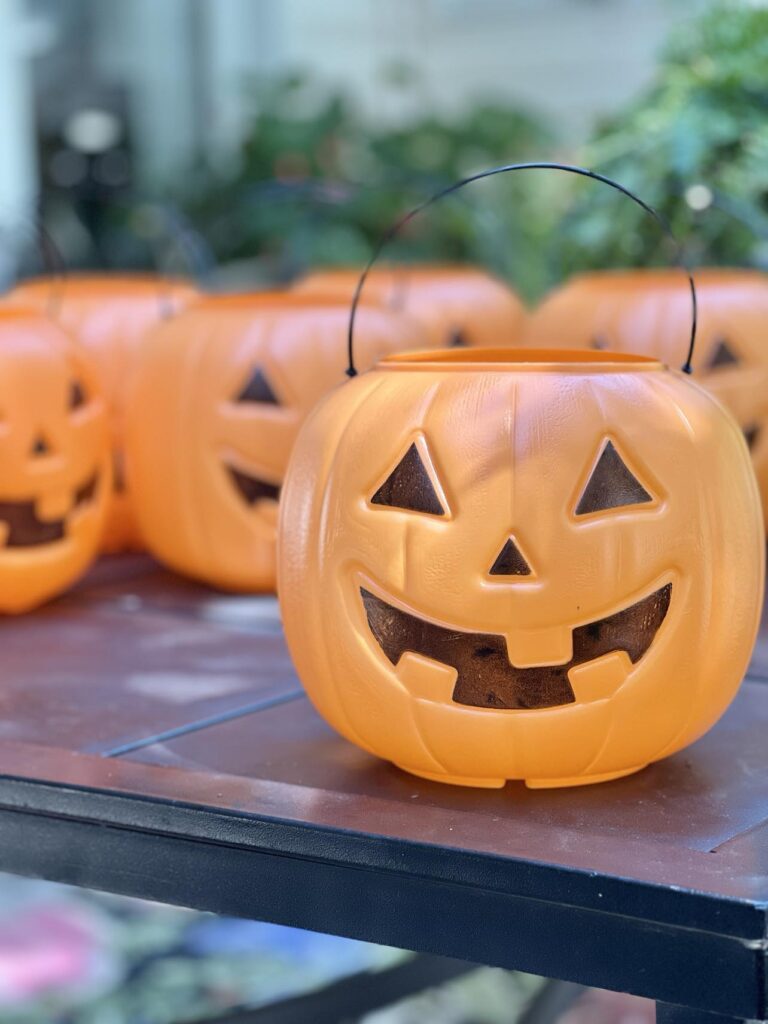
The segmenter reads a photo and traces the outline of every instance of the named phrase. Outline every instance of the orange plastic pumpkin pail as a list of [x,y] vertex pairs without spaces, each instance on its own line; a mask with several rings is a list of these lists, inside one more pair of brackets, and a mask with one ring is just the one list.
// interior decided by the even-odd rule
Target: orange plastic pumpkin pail
[[97,552],[112,483],[107,412],[94,369],[55,322],[35,311],[4,304],[0,310],[0,569],[0,613],[25,612],[64,590],[86,569]]
[[184,281],[150,274],[105,274],[67,275],[61,280],[42,278],[19,285],[8,294],[7,302],[32,306],[46,312],[53,309],[58,319],[93,360],[110,413],[114,467],[114,484],[100,549],[106,552],[143,549],[144,545],[137,527],[133,506],[132,487],[125,470],[124,435],[128,387],[148,329],[161,320],[171,316],[200,295],[194,286]]
[[[575,277],[551,293],[531,315],[526,332],[526,343],[536,347],[593,348],[642,353],[673,362],[679,349],[681,332],[690,314],[685,281],[678,272],[655,270],[600,272]],[[768,274],[754,270],[705,268],[696,271],[699,314],[699,326],[694,364],[697,380],[732,412],[747,440],[761,493],[765,523],[768,530],[768,348],[765,343],[765,325],[768,320]]]
[[[763,590],[764,542],[758,493],[746,443],[730,413],[686,374],[645,356],[594,351],[463,350],[392,356],[329,395],[303,425],[285,479],[279,525],[279,593],[286,639],[299,675],[318,712],[347,739],[417,775],[444,782],[491,788],[519,778],[535,788],[614,780],[679,750],[703,734],[725,710],[742,680],[758,629]],[[690,281],[694,315],[686,371],[695,338],[695,289]]]
[[300,677],[317,709],[344,737],[416,774],[449,782],[495,787],[517,777],[537,786],[599,781],[631,772],[688,744],[712,725],[732,699],[746,669],[757,630],[763,585],[763,539],[759,500],[746,445],[735,422],[713,398],[683,375],[652,360],[600,353],[446,352],[390,359],[331,395],[306,423],[298,440],[283,492],[280,528],[280,600],[287,641]]
[[[141,532],[152,554],[178,571],[224,589],[247,592],[274,590],[276,583],[275,552],[278,497],[291,449],[302,422],[319,399],[345,380],[344,344],[349,309],[342,303],[278,292],[211,296],[153,330],[136,373],[128,417],[129,474],[135,487],[135,506]],[[400,315],[372,306],[360,309],[360,349],[362,364],[371,366],[388,353],[424,346],[420,327]]]

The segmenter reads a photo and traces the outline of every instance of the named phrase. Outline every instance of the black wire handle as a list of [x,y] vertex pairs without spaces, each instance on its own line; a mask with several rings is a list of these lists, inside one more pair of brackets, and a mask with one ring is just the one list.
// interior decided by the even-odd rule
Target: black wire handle
[[[140,234],[137,228],[130,225],[131,218],[146,212],[154,216],[160,229],[156,234],[164,234],[179,254],[192,280],[199,284],[203,283],[213,268],[215,261],[207,242],[185,214],[173,202],[136,192],[123,195],[97,199],[105,212],[115,209],[127,214],[129,233]],[[98,241],[93,226],[85,222],[83,215],[74,208],[78,219],[89,235],[97,256],[99,252]],[[161,272],[161,259],[153,238],[147,235],[156,270]],[[102,268],[108,270],[114,269],[102,258]]]
[[[127,213],[128,232],[141,237],[141,232],[130,224],[131,217],[146,211],[151,212],[159,223],[160,231],[147,235],[148,245],[151,253],[154,270],[158,277],[158,301],[161,318],[170,317],[179,311],[173,295],[173,282],[169,273],[164,272],[156,235],[165,235],[180,256],[190,281],[200,288],[204,288],[215,263],[207,242],[190,221],[172,202],[147,196],[141,193],[132,192],[124,195],[105,198],[97,196],[85,198],[95,198],[107,212],[114,209]],[[75,206],[75,213],[79,221],[90,237],[94,252],[99,260],[99,271],[110,272],[114,269],[102,254],[97,233]]]
[[385,232],[378,242],[358,281],[351,304],[347,343],[348,359],[347,376],[352,377],[358,375],[354,362],[354,329],[357,310],[365,282],[372,268],[386,247],[400,231],[404,227],[420,213],[441,199],[474,182],[503,173],[520,170],[549,169],[562,171],[598,181],[618,191],[633,201],[653,217],[674,245],[679,267],[686,274],[690,289],[692,309],[691,331],[686,359],[681,369],[688,374],[692,373],[692,363],[697,331],[698,309],[696,288],[692,272],[686,261],[682,247],[666,220],[660,213],[622,184],[598,172],[577,166],[547,161],[537,161],[504,165],[473,174],[437,192],[406,213]]
[[[182,259],[186,264],[190,276],[197,284],[204,284],[215,264],[215,260],[207,242],[185,214],[173,203],[163,200],[143,199],[139,198],[137,212],[140,212],[142,206],[151,209],[161,217],[164,227],[172,245],[176,247]],[[155,261],[160,268],[161,258],[155,253]]]
[[[193,283],[201,289],[205,287],[215,262],[207,243],[185,215],[171,202],[144,198],[139,196],[133,209],[126,203],[128,214],[141,212],[142,207],[162,218],[162,226],[172,245],[178,252]],[[159,247],[150,240],[149,245],[160,280],[158,285],[161,316],[165,318],[174,316],[178,311],[178,306],[174,299],[173,284],[170,274],[163,272]]]

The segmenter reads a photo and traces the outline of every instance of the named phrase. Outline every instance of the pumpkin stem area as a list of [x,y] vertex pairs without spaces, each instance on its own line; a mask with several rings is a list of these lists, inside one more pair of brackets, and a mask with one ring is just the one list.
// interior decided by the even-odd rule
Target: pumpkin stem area
[[530,370],[535,371],[571,370],[608,371],[625,372],[629,370],[658,370],[663,368],[663,363],[652,357],[612,351],[540,349],[465,348],[467,349],[418,351],[395,354],[382,359],[378,365],[383,369],[428,369],[432,370],[451,369],[469,370],[498,369]]

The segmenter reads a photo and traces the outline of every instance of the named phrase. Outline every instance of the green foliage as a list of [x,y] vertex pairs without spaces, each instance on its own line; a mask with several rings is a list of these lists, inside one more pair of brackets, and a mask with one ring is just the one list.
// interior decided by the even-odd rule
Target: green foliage
[[[475,170],[499,163],[540,155],[550,144],[550,134],[538,117],[495,103],[481,103],[450,119],[426,113],[397,128],[371,124],[348,98],[336,92],[317,98],[317,84],[296,76],[256,87],[253,92],[254,117],[235,172],[220,178],[208,167],[198,167],[182,203],[222,261],[257,258],[260,273],[267,279],[282,280],[313,264],[360,264],[368,258],[376,241],[398,216],[433,192]],[[469,189],[424,214],[390,248],[389,255],[403,259],[471,260],[491,265],[501,273],[525,279],[529,269],[523,246],[530,233],[530,188],[515,183]],[[401,69],[396,85],[399,90],[416,90],[418,83]]]
[[[362,264],[383,232],[401,215],[433,192],[474,171],[505,162],[546,158],[554,152],[552,134],[539,116],[497,103],[478,103],[459,115],[420,114],[406,124],[388,128],[383,118],[368,118],[346,95],[321,92],[318,83],[296,76],[253,88],[254,115],[236,170],[221,178],[209,167],[198,168],[183,204],[222,262],[243,259],[265,280],[284,280],[312,264]],[[665,46],[652,87],[600,126],[577,160],[626,184],[659,210],[685,244],[693,263],[768,265],[768,6],[755,0],[716,0],[701,16],[685,21]],[[591,268],[660,265],[672,258],[657,225],[631,203],[607,188],[560,173],[514,175],[475,185],[424,213],[387,251],[398,259],[471,260],[503,274],[525,295],[533,298],[568,273]],[[383,108],[393,92],[417,97],[422,86],[416,73],[398,66],[381,86]],[[685,199],[687,190],[698,185],[712,191],[713,204],[697,212]]]
[[[686,247],[694,264],[766,264],[768,258],[768,7],[736,0],[718,0],[701,16],[684,24],[667,44],[654,84],[647,92],[600,127],[585,154],[585,162],[634,189],[664,215]],[[563,229],[564,268],[656,265],[670,259],[653,221],[609,191],[598,187],[579,190]],[[692,210],[685,198],[687,189],[702,184],[712,193],[713,203],[705,210]]]

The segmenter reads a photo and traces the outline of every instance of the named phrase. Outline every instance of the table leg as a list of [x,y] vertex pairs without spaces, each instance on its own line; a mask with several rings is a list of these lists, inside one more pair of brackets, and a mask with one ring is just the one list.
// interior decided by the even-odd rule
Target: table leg
[[711,1014],[697,1010],[657,1003],[657,1024],[750,1024],[742,1018],[734,1018]]

